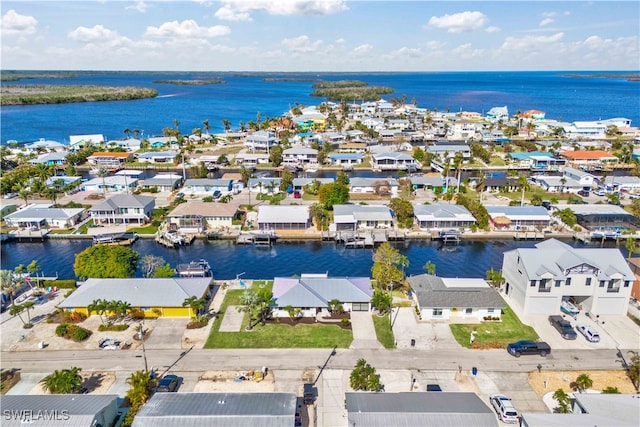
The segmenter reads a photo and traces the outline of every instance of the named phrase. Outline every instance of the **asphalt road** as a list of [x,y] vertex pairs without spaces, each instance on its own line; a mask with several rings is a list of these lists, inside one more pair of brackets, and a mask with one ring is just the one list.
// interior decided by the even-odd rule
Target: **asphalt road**
[[[263,366],[273,369],[291,370],[318,369],[329,359],[326,368],[331,369],[352,369],[358,359],[363,358],[378,369],[437,370],[468,370],[474,367],[486,372],[529,372],[535,370],[539,363],[544,369],[557,370],[592,370],[621,369],[622,363],[615,350],[557,350],[545,358],[533,355],[514,358],[502,350],[436,349],[432,350],[410,349],[391,350],[377,349],[337,349],[334,356],[329,357],[332,349],[252,349],[208,350],[198,349],[186,350],[174,349],[140,350],[105,351],[101,350],[89,351],[45,351],[2,352],[1,368],[19,368],[24,372],[45,372],[77,366],[85,370],[103,370],[132,371],[144,369],[144,356],[146,356],[148,366],[163,370],[170,367],[173,371],[186,372],[199,372],[209,370],[239,370]],[[627,352],[623,349],[622,354],[627,358]]]

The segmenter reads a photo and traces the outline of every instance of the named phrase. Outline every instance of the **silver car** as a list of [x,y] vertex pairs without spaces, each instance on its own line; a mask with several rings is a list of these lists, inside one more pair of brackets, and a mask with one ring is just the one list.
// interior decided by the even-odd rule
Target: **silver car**
[[494,394],[490,396],[490,402],[497,414],[499,419],[503,422],[508,423],[519,423],[519,415],[512,403],[510,398],[500,394]]
[[600,337],[597,331],[590,326],[588,325],[579,325],[575,328],[590,342],[594,342],[595,343],[600,341]]

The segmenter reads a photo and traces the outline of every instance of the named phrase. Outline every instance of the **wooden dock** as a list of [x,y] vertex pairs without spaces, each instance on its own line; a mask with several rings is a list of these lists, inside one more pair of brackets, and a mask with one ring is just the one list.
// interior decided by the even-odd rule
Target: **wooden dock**
[[532,231],[534,232],[522,231],[518,231],[514,233],[514,239],[517,240],[542,240],[545,238],[545,234],[540,232]]

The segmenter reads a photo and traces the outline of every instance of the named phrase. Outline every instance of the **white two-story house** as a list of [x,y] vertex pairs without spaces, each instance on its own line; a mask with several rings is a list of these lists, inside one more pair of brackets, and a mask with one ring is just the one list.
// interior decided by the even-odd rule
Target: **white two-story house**
[[635,277],[618,248],[574,248],[555,239],[551,239],[535,245],[535,248],[519,248],[504,253],[502,271],[505,282],[504,289],[506,294],[521,307],[525,314],[560,314],[561,300],[571,298],[583,311],[599,315],[626,315],[633,281]]

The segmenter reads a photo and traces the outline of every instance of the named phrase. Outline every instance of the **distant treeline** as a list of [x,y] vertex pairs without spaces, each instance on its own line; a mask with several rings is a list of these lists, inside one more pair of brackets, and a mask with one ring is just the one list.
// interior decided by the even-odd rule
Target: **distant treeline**
[[368,86],[367,82],[353,80],[342,80],[338,81],[324,81],[314,84],[313,87],[317,89],[309,95],[316,97],[324,97],[333,101],[347,101],[351,100],[374,101],[380,99],[380,95],[385,94],[393,93],[394,89],[388,87],[376,86]]
[[145,99],[156,97],[158,93],[155,89],[136,87],[115,87],[80,85],[2,85],[0,88],[0,105],[19,105],[52,104],[87,102]]
[[319,80],[315,78],[290,77],[269,77],[262,80],[265,82],[315,82]]
[[566,75],[567,77],[578,78],[609,78],[626,79],[627,81],[631,81],[640,82],[640,74],[623,74],[601,73],[594,74],[587,74],[589,75],[581,74],[570,74]]
[[4,69],[0,75],[0,81],[5,82],[13,81],[17,81],[25,79],[48,79],[71,78],[75,78],[78,76],[72,72],[46,71],[34,71],[30,72],[26,71],[14,71],[10,70],[4,71]]
[[199,80],[153,80],[153,84],[163,84],[184,85],[207,85],[224,84],[227,82],[221,78],[213,78],[215,79]]

